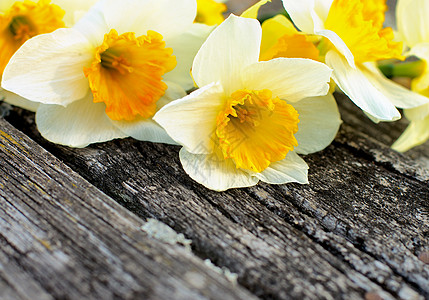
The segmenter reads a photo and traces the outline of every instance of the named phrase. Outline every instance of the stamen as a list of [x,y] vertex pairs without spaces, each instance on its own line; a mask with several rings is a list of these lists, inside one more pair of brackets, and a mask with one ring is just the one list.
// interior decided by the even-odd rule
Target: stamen
[[284,101],[277,98],[272,98],[272,92],[268,90],[238,90],[232,94],[226,107],[217,117],[217,125],[216,134],[219,139],[219,147],[223,154],[224,159],[233,159],[236,167],[257,172],[261,172],[273,162],[283,159],[287,153],[297,146],[297,142],[294,136],[298,129],[298,114],[295,109]]
[[96,48],[95,58],[90,67],[84,68],[84,74],[88,78],[90,87],[93,93],[95,103],[104,102],[106,106],[106,114],[113,120],[122,120],[133,121],[136,117],[149,118],[155,114],[158,100],[163,96],[167,88],[167,84],[163,80],[163,75],[176,67],[176,59],[172,54],[173,50],[166,47],[161,34],[149,30],[147,34],[136,38],[135,33],[130,32],[119,35],[113,28],[105,37],[103,44]]
[[19,41],[20,40],[26,40],[36,35],[36,33],[33,29],[34,26],[32,25],[28,19],[24,16],[15,16],[12,20],[9,25],[9,30],[12,34],[15,40]]
[[124,59],[123,55],[118,55],[115,51],[111,49],[107,49],[107,50],[100,54],[101,65],[105,68],[118,70],[117,71],[122,75],[133,72],[133,67],[132,69],[131,64],[125,57]]

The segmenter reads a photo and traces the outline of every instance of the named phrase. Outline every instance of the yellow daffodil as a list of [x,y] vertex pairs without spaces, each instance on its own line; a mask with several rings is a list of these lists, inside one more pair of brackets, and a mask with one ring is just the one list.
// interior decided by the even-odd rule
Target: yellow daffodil
[[37,36],[27,41],[14,55],[5,69],[2,82],[4,88],[37,103],[41,103],[36,112],[36,123],[42,135],[50,141],[76,147],[82,147],[92,143],[130,136],[138,139],[159,142],[174,143],[152,119],[157,109],[166,103],[185,94],[184,90],[193,87],[193,81],[190,75],[190,68],[194,57],[205,37],[200,27],[196,33],[192,28],[196,13],[196,0],[100,0],[71,28],[59,29],[51,33]]
[[[37,35],[51,32],[59,28],[72,25],[74,18],[74,14],[89,8],[92,0],[78,1],[56,0],[51,1],[49,0],[31,1],[27,0],[20,1],[10,0],[2,0],[0,4],[0,79],[7,64],[12,56],[25,41]],[[4,97],[7,102],[32,110],[36,109],[38,105],[33,102],[27,101],[15,94],[0,89],[0,94]]]
[[[426,0],[399,0],[396,8],[398,32],[400,37],[409,48],[407,55],[412,56],[416,56],[425,62],[425,66],[421,75],[412,81],[412,90],[429,98],[429,70],[428,66],[429,58],[429,2]],[[423,143],[429,139],[429,104],[426,104],[412,109],[408,109],[404,111],[405,116],[410,120],[410,124],[404,132],[392,146],[396,151],[406,151],[414,147]]]
[[227,10],[227,6],[222,1],[208,0],[197,0],[197,15],[194,22],[206,24],[210,26],[215,25],[222,23],[224,19],[223,14]]
[[232,15],[214,30],[200,49],[193,63],[192,73],[196,83],[200,88],[187,96],[164,106],[154,118],[170,135],[177,142],[183,146],[180,152],[180,160],[185,170],[193,179],[211,189],[218,190],[255,185],[260,180],[270,183],[278,184],[290,182],[307,183],[307,165],[297,153],[306,154],[318,151],[330,144],[336,134],[341,122],[335,101],[331,95],[317,97],[328,93],[331,71],[326,65],[309,59],[293,58],[279,58],[268,61],[259,61],[261,37],[262,31],[258,21]]
[[403,59],[402,53],[402,44],[393,41],[393,32],[391,28],[383,28],[384,13],[387,8],[384,0],[283,0],[283,4],[295,25],[304,33],[323,37],[317,47],[324,58],[324,62],[333,69],[333,79],[341,90],[374,121],[392,121],[400,118],[400,112],[394,107],[405,108],[411,108],[428,103],[428,99],[411,92],[387,79],[379,72],[375,65],[375,61],[387,59]]

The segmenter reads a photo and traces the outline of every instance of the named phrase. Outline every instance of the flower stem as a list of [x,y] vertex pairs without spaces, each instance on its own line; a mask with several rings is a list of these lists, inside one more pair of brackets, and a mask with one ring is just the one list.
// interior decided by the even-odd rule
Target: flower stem
[[381,71],[387,78],[400,77],[406,77],[413,78],[417,77],[423,73],[426,63],[422,60],[417,60],[401,63],[391,63],[380,65],[378,66]]

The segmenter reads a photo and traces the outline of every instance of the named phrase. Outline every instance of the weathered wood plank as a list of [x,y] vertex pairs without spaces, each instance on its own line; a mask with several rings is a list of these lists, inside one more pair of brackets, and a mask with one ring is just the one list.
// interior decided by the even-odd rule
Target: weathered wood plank
[[[421,299],[429,296],[429,267],[417,258],[424,251],[429,249],[429,185],[427,170],[413,164],[411,159],[392,151],[386,146],[358,131],[346,123],[334,143],[324,151],[305,157],[310,166],[310,184],[305,186],[293,184],[276,186],[261,184],[255,187],[218,193],[207,190],[194,182],[183,172],[177,157],[178,147],[139,142],[128,139],[90,146],[84,149],[73,149],[53,145],[39,138],[39,142],[98,187],[129,209],[142,217],[156,217],[192,239],[195,250],[201,257],[208,257],[218,265],[227,267],[239,275],[239,283],[263,298],[312,298],[316,295],[328,299],[338,298],[351,299],[362,297],[373,290],[384,298]],[[37,138],[37,133],[29,129],[28,133]]]
[[[262,184],[255,187],[222,193],[210,192],[186,177],[177,158],[178,147],[148,144],[128,139],[93,145],[85,149],[72,149],[46,143],[35,131],[33,114],[14,115],[10,120],[93,184],[142,218],[154,217],[163,221],[193,240],[193,251],[202,258],[209,258],[219,266],[227,267],[239,275],[239,283],[261,298],[286,299],[287,298],[355,299],[377,294],[384,299],[429,299],[429,267],[422,259],[429,250],[429,161],[428,143],[402,155],[387,148],[406,126],[406,121],[374,125],[349,100],[337,95],[345,123],[335,142],[324,151],[305,157],[310,166],[310,184],[305,186],[295,184],[273,186]],[[15,172],[24,169],[21,164],[6,163],[15,185],[21,185],[20,188],[0,190],[0,205],[7,215],[0,221],[0,228],[14,225],[14,234],[0,233],[0,297],[17,297],[25,299],[37,294],[39,298],[64,297],[58,289],[82,284],[81,290],[99,297],[172,297],[166,291],[178,286],[190,293],[181,296],[244,297],[244,292],[217,284],[207,293],[204,286],[196,286],[184,278],[158,281],[155,289],[153,285],[138,285],[166,273],[180,276],[180,263],[165,266],[146,243],[147,237],[138,230],[143,221],[137,218],[130,222],[128,214],[109,203],[109,198],[93,199],[93,187],[86,185],[90,192],[82,196],[84,209],[63,195],[75,195],[75,187],[70,188],[69,181],[59,181],[51,187],[49,178],[57,178],[59,173],[69,176],[70,171],[59,164],[54,168],[68,171],[42,176],[47,164],[53,159],[47,154],[29,159],[44,165],[41,177],[47,179],[42,193],[37,187],[22,185],[34,169],[27,168],[24,174]],[[89,272],[77,274],[72,264],[60,270],[66,274],[61,281],[48,279],[59,271],[46,263],[47,257],[57,259],[61,265],[62,256],[55,252],[63,246],[73,252],[66,254]],[[101,224],[106,224],[100,231],[74,240],[74,230],[69,229],[75,218],[90,231]],[[187,255],[179,246],[166,249],[161,244],[160,252],[170,250],[169,257]],[[119,261],[112,259],[105,249],[124,252]],[[24,151],[21,140],[15,140],[16,153]],[[35,200],[30,205],[26,199],[36,196],[45,200]],[[37,229],[37,241],[27,228]],[[206,268],[199,265],[198,273],[206,274]],[[39,216],[49,216],[48,220],[56,220],[54,225]],[[138,262],[131,262],[126,257],[139,257]],[[132,277],[117,278],[124,271]],[[123,233],[121,242],[111,242]],[[74,290],[72,295],[82,295],[80,290]],[[116,293],[105,292],[106,286]],[[154,266],[142,274],[144,268]]]
[[197,299],[236,299],[253,298],[250,293],[232,284],[225,278],[209,268],[198,258],[181,246],[166,244],[149,237],[141,229],[143,221],[127,211],[7,123],[0,118],[0,220],[0,299]]

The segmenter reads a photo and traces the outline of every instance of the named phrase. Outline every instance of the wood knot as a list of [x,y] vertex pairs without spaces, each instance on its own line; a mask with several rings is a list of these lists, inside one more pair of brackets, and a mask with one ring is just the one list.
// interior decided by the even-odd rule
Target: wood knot
[[425,251],[421,253],[420,254],[418,257],[419,260],[426,264],[429,264],[429,251]]
[[365,295],[365,300],[383,300],[383,299],[377,292],[373,291],[369,292],[368,291]]

